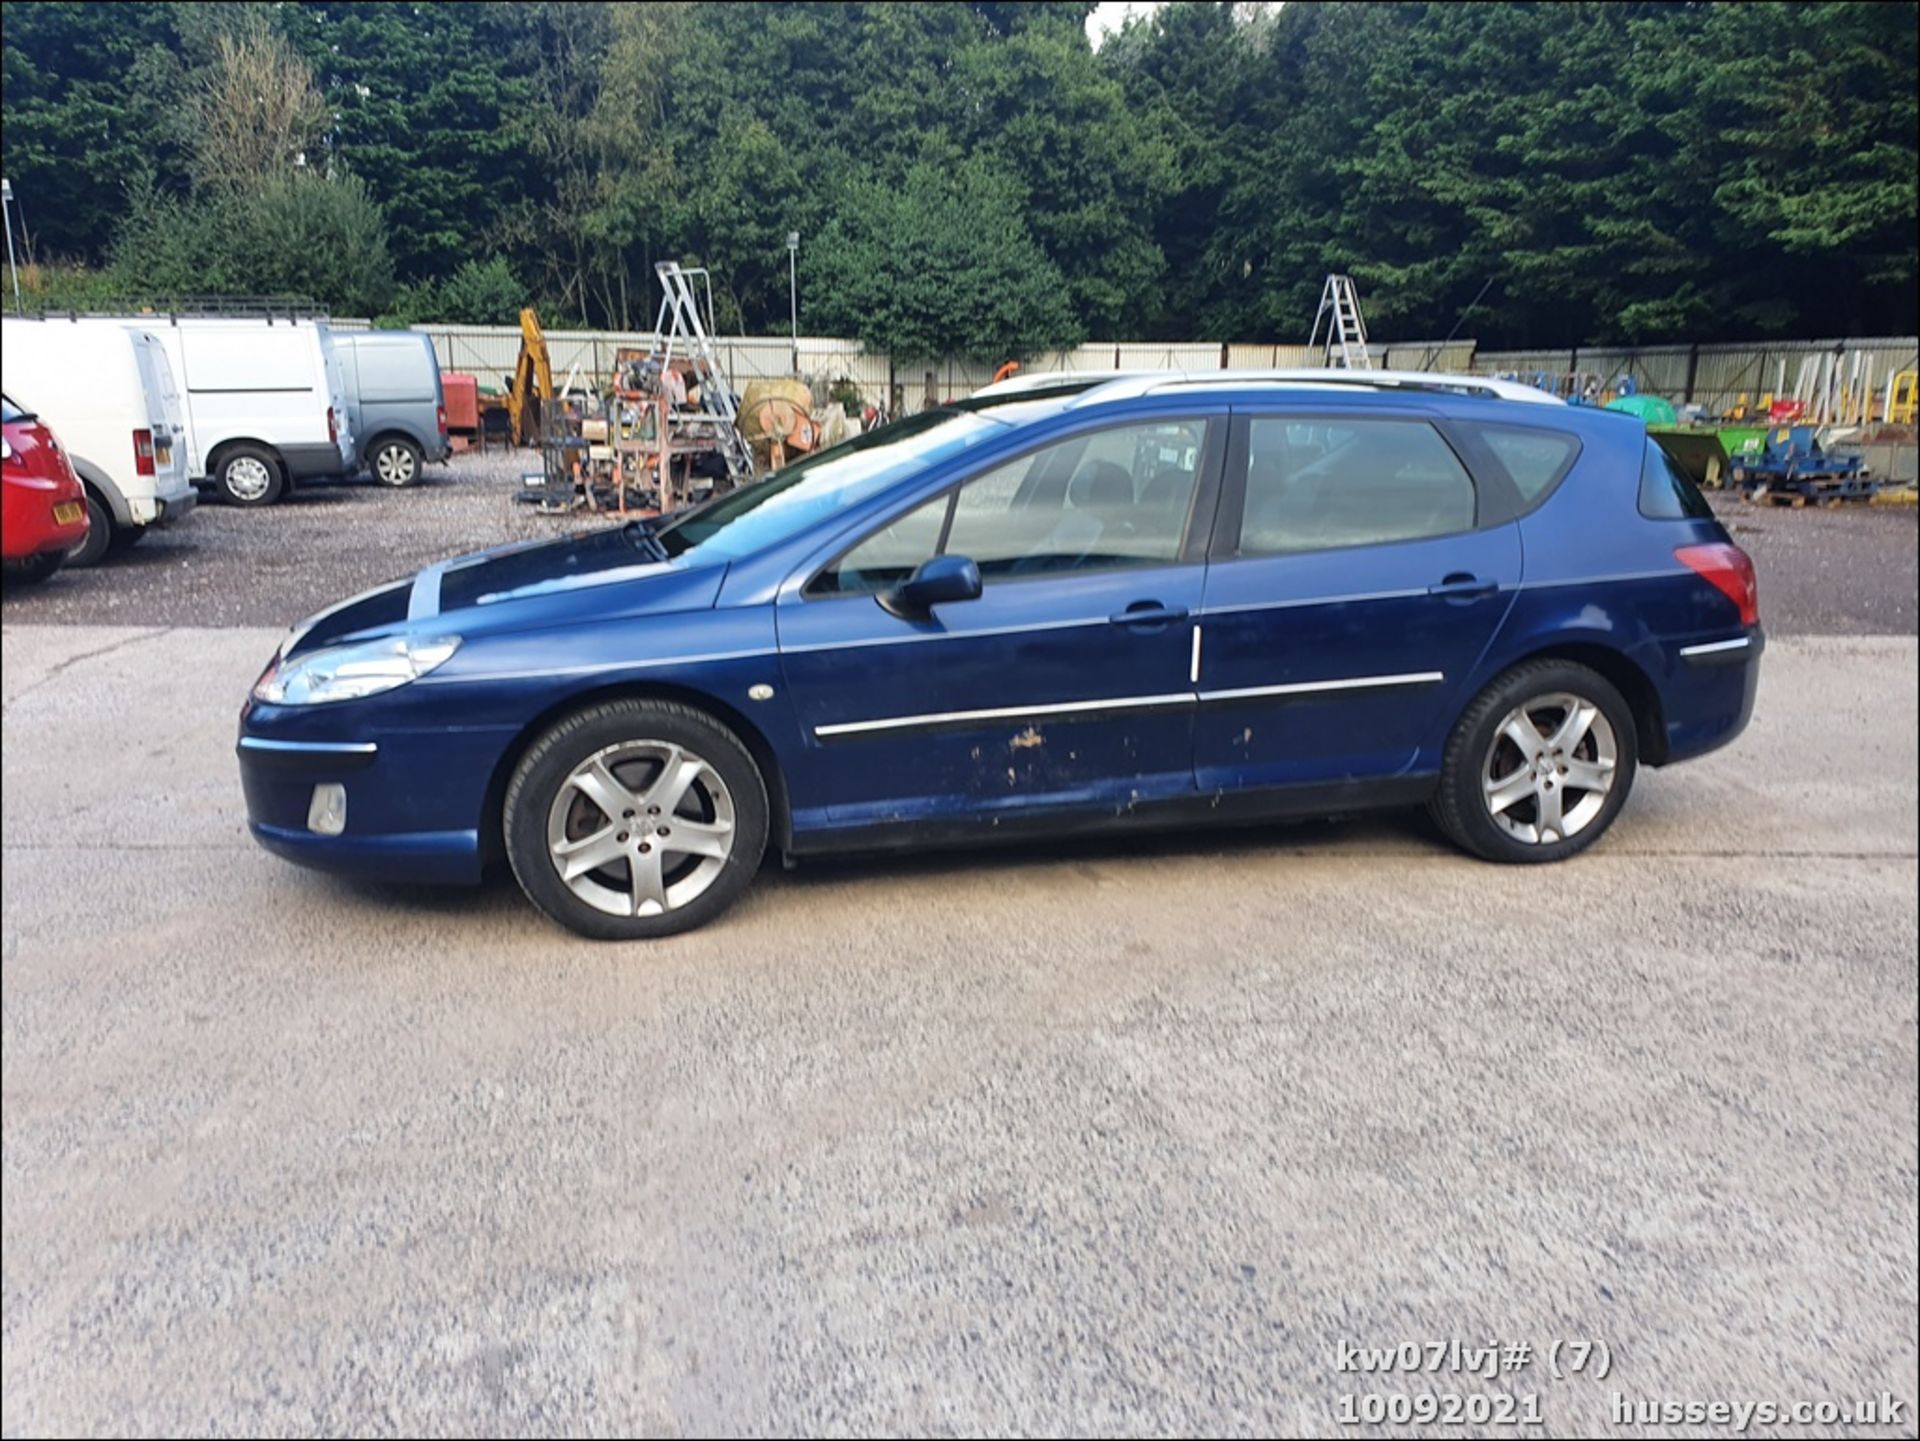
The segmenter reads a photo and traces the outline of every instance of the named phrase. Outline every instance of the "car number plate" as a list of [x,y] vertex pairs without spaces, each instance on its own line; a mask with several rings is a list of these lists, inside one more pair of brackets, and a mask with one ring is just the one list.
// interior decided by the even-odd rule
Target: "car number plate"
[[56,524],[65,525],[79,520],[83,513],[83,506],[77,502],[63,502],[55,505],[53,509],[53,517]]

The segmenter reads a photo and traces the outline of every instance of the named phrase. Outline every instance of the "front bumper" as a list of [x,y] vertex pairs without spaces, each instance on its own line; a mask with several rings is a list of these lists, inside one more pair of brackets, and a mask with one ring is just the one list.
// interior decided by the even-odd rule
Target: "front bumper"
[[[251,834],[267,850],[298,864],[339,873],[406,883],[476,884],[482,879],[484,814],[490,781],[514,733],[508,728],[397,730],[346,739],[317,736],[306,709],[260,707],[249,703],[236,749]],[[344,832],[324,835],[309,825],[316,785],[342,785],[346,795]],[[268,726],[250,723],[270,711],[278,723]]]

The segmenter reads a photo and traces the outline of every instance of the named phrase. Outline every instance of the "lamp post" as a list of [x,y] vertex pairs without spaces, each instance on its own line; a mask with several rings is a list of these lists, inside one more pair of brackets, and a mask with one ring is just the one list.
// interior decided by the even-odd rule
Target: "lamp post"
[[0,220],[4,221],[6,233],[7,252],[17,313],[22,312],[22,306],[18,273],[11,226],[11,205],[14,198],[10,180],[0,179]]
[[787,247],[789,251],[790,271],[790,305],[791,315],[792,365],[793,373],[797,376],[800,371],[798,348],[797,307],[797,254],[800,238],[799,232],[794,230],[787,233]]

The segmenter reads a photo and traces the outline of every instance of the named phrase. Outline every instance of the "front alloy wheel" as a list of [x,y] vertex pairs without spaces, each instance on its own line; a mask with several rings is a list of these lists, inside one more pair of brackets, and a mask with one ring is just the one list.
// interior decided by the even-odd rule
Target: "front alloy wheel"
[[704,895],[723,871],[731,853],[735,834],[733,797],[717,770],[699,755],[673,742],[641,740],[605,747],[577,765],[558,789],[549,808],[547,844],[552,865],[573,894],[596,909],[618,917],[662,916]]
[[706,923],[739,898],[757,870],[768,838],[769,808],[765,783],[749,752],[733,732],[703,711],[664,700],[626,699],[595,705],[564,718],[533,742],[516,767],[505,796],[502,819],[507,855],[525,894],[545,913],[571,930],[598,940],[668,936]]

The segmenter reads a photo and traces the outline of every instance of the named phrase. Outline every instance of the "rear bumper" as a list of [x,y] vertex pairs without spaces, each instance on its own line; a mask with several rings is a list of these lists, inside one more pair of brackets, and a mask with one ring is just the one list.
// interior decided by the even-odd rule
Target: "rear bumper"
[[198,501],[198,492],[189,484],[183,483],[181,489],[163,495],[130,497],[127,501],[128,514],[132,523],[139,526],[171,524],[183,518],[194,509]]
[[[83,492],[77,486],[44,489],[21,486],[9,481],[4,488],[4,504],[0,511],[0,534],[4,535],[3,559],[10,561],[27,560],[44,554],[69,551],[84,540],[89,530]],[[54,518],[56,506],[76,506],[80,514],[63,524]]]
[[1709,638],[1679,646],[1662,697],[1666,721],[1667,763],[1687,760],[1710,752],[1731,742],[1743,732],[1752,716],[1765,642],[1764,630],[1756,626],[1742,637]]

